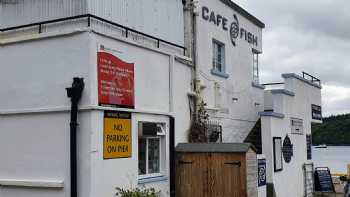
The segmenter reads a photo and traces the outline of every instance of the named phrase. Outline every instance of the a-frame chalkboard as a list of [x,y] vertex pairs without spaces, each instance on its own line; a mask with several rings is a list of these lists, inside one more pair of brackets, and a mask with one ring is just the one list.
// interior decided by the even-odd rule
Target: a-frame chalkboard
[[325,193],[334,193],[335,191],[332,179],[329,168],[327,167],[319,167],[315,169],[315,191],[317,191]]

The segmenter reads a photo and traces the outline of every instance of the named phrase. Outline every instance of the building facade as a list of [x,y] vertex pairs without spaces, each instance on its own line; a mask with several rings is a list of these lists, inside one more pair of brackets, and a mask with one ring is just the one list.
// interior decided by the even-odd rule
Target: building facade
[[282,84],[272,85],[265,90],[265,99],[264,112],[260,112],[261,120],[262,152],[266,155],[267,167],[267,182],[272,183],[270,191],[274,190],[275,195],[288,197],[297,196],[312,196],[313,186],[313,181],[308,177],[307,170],[308,166],[312,165],[311,138],[311,123],[321,123],[322,114],[321,109],[321,85],[319,80],[314,78],[313,80],[308,79],[306,75],[302,76],[290,73],[282,75],[284,81]]
[[[71,187],[70,160],[70,100],[67,96],[66,89],[71,86],[74,77],[84,78],[85,85],[79,107],[77,139],[77,183],[78,196],[114,196],[117,188],[153,187],[162,192],[162,196],[169,196],[170,168],[170,140],[185,141],[190,119],[190,110],[188,94],[191,90],[191,74],[192,66],[188,58],[183,55],[183,22],[181,1],[156,1],[150,7],[149,1],[106,1],[95,4],[91,1],[38,1],[1,1],[1,33],[0,48],[1,66],[7,72],[1,72],[2,88],[0,112],[1,148],[0,154],[4,161],[0,166],[0,197],[36,196],[70,196]],[[25,27],[16,26],[62,18],[62,20]],[[120,13],[114,17],[113,13]]]
[[221,1],[200,0],[196,5],[195,14],[195,32],[194,36],[195,42],[196,72],[196,78],[197,86],[201,98],[205,104],[211,120],[218,121],[222,128],[223,142],[243,142],[259,118],[258,112],[263,110],[264,92],[264,87],[259,82],[258,56],[262,53],[262,31],[264,24],[237,5],[230,1],[220,0]]
[[[265,90],[259,79],[259,56],[262,52],[262,30],[265,26],[262,22],[234,3],[228,0],[201,0],[197,1],[163,0],[128,0],[118,1],[64,0],[60,1],[38,0],[0,0],[0,64],[5,72],[0,73],[1,100],[0,105],[0,156],[4,162],[0,162],[0,197],[35,197],[39,196],[58,197],[70,196],[71,191],[77,189],[78,197],[115,196],[116,187],[127,188],[152,187],[161,192],[161,196],[175,196],[174,189],[174,151],[176,144],[189,142],[190,129],[200,103],[204,103],[210,120],[220,127],[222,142],[245,142],[260,121],[260,159],[266,159],[267,169],[267,182],[272,184],[277,196],[285,196],[285,185],[282,180],[284,175],[298,174],[293,181],[298,182],[302,176],[300,165],[312,161],[306,157],[306,136],[311,133],[310,122],[315,120],[309,117],[311,104],[316,108],[321,106],[320,85],[316,85],[309,80],[292,74],[284,75],[285,85],[283,90]],[[72,188],[70,130],[71,101],[66,92],[75,77],[84,78],[84,88],[79,105],[77,139],[77,188]],[[284,139],[287,133],[296,149],[290,164],[282,164],[285,170],[276,172],[272,169],[275,164],[272,142],[275,136]],[[290,133],[292,119],[299,123],[301,118],[304,132],[298,136]],[[259,183],[258,194],[252,191],[250,196],[266,196],[266,186]],[[291,196],[301,196],[304,186],[298,183],[296,190],[288,190]]]

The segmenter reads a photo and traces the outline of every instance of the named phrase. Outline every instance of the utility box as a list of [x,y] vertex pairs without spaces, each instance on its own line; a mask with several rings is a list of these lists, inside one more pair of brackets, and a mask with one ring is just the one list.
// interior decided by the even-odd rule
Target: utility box
[[176,196],[181,197],[257,197],[257,160],[255,148],[250,143],[224,143],[220,144],[216,143],[207,144],[201,143],[180,143],[176,148]]

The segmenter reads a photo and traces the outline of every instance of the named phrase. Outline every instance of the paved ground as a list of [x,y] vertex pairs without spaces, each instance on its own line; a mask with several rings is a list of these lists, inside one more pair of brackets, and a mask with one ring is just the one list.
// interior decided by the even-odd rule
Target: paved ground
[[316,194],[315,197],[344,197],[344,194],[343,194],[337,193],[339,194]]

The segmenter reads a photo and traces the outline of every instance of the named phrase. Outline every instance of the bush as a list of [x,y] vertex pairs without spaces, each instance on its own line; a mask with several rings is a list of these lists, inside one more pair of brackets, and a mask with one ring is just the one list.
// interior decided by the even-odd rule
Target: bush
[[117,187],[116,189],[117,191],[116,196],[121,197],[159,197],[160,195],[160,191],[157,191],[153,188],[148,189],[146,188],[142,189],[138,188],[130,189],[124,189]]

